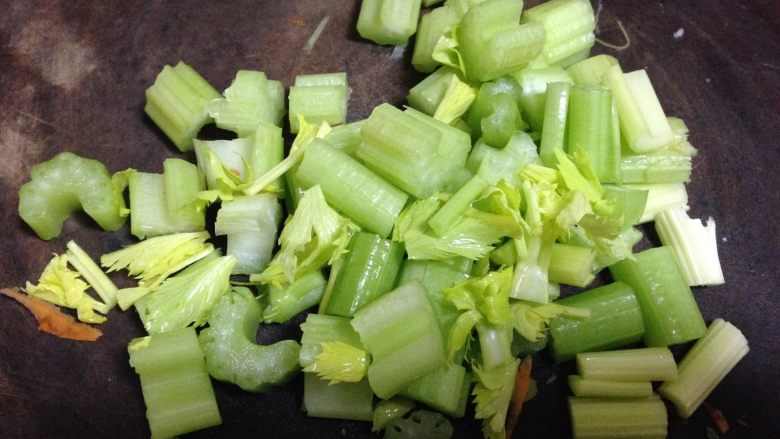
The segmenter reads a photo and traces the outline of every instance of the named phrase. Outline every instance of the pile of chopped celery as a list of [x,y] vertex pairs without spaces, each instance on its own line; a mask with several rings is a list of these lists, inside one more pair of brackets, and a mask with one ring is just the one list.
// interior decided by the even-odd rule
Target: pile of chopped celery
[[[43,240],[58,236],[68,215],[82,207],[105,230],[117,230],[130,216],[130,232],[141,241],[99,258],[106,271],[125,270],[138,281],[135,287],[117,289],[87,253],[73,243],[46,268],[38,285],[27,284],[26,293],[77,310],[80,320],[99,324],[114,305],[135,309],[149,335],[129,343],[129,359],[139,376],[153,438],[177,435],[222,423],[209,376],[260,393],[304,373],[303,409],[309,416],[366,421],[387,437],[451,437],[449,418],[463,418],[471,401],[486,438],[504,438],[520,410],[510,410],[522,358],[548,347],[556,363],[576,359],[580,375],[570,377],[572,427],[576,437],[602,437],[619,430],[626,437],[665,437],[668,413],[649,382],[664,381],[657,394],[675,404],[681,417],[688,418],[724,376],[749,350],[740,330],[718,318],[708,329],[689,287],[723,284],[713,219],[705,225],[688,217],[686,187],[694,154],[684,121],[666,115],[645,69],[628,72],[611,55],[590,56],[596,17],[588,0],[553,0],[525,10],[519,0],[450,0],[426,12],[419,9],[438,2],[414,0],[364,0],[357,23],[359,34],[380,44],[405,44],[415,31],[413,66],[429,75],[409,91],[406,109],[381,103],[365,119],[347,122],[350,88],[346,72],[298,75],[285,100],[284,84],[258,71],[241,70],[222,94],[185,63],[164,67],[147,92],[146,113],[180,151],[194,149],[198,163],[168,158],[161,175],[130,169],[111,175],[101,163],[65,152],[33,169],[30,181],[20,189],[19,214]],[[284,323],[304,312],[303,338],[258,346],[255,335],[269,324]],[[635,253],[632,248],[643,238],[637,225],[654,220],[662,246]],[[236,134],[230,139],[200,141],[197,133],[210,122]],[[678,366],[667,347],[699,340]],[[215,247],[208,230],[227,238],[224,248]],[[561,298],[562,285],[588,290]],[[286,149],[282,134],[288,126],[296,140]],[[213,227],[206,221],[206,207],[218,209]],[[592,281],[608,274],[611,281],[592,289]],[[91,285],[102,300],[85,293]]]

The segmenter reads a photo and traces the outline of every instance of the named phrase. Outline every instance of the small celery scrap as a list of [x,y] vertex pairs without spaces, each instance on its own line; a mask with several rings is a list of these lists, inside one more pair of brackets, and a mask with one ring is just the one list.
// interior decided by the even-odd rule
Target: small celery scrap
[[512,323],[516,331],[523,337],[529,341],[539,341],[545,338],[545,329],[551,319],[557,317],[563,317],[571,319],[586,319],[590,317],[590,310],[561,305],[556,303],[540,304],[522,301],[516,301],[510,306],[512,314]]
[[39,323],[38,330],[49,333],[61,338],[83,341],[95,341],[103,334],[100,330],[85,324],[77,322],[70,316],[61,312],[59,308],[47,302],[37,298],[22,294],[16,288],[1,288],[0,293],[16,300],[28,309],[34,316]]
[[218,127],[236,132],[239,136],[244,137],[252,134],[261,122],[279,125],[285,112],[284,105],[284,88],[280,81],[269,80],[264,73],[259,71],[239,70],[230,87],[225,90],[223,98],[213,99],[206,104],[206,110],[215,121]]
[[518,359],[500,366],[486,370],[475,367],[474,371],[478,379],[477,383],[472,393],[476,406],[475,419],[483,419],[483,433],[487,439],[506,439],[505,425],[506,417],[515,388],[514,381],[521,361]]
[[356,227],[349,221],[340,215],[327,204],[320,186],[318,185],[307,190],[301,199],[295,213],[289,216],[279,238],[280,249],[263,273],[250,276],[250,281],[273,285],[275,287],[281,289],[290,284],[299,276],[308,272],[322,268],[326,264],[330,265],[345,252],[352,233]]
[[320,342],[321,352],[315,356],[315,361],[302,370],[305,372],[316,372],[320,378],[328,380],[332,384],[336,384],[342,382],[360,382],[366,375],[368,368],[369,361],[367,352],[351,345],[340,341],[335,341],[331,342]]
[[466,83],[460,80],[457,75],[453,75],[441,101],[436,109],[434,113],[433,118],[441,121],[447,124],[450,124],[464,114],[469,108],[476,98],[476,91]]
[[68,308],[76,309],[79,320],[89,323],[102,323],[107,319],[94,311],[105,313],[111,308],[88,295],[86,291],[89,286],[80,276],[79,272],[69,269],[68,264],[68,255],[59,255],[55,254],[42,273],[37,284],[27,283],[23,290],[31,296]]

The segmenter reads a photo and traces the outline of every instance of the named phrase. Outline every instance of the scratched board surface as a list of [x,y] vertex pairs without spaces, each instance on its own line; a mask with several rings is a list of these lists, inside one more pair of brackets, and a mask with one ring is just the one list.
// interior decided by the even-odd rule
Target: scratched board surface
[[[19,186],[28,179],[31,166],[66,150],[100,160],[113,172],[130,167],[149,172],[161,172],[163,159],[174,156],[194,160],[193,154],[179,154],[143,114],[144,92],[162,66],[185,59],[218,89],[226,88],[238,69],[258,69],[289,86],[297,74],[346,71],[351,89],[349,120],[364,118],[382,101],[402,106],[408,89],[424,77],[410,67],[410,50],[381,47],[360,39],[354,29],[359,2],[342,0],[300,1],[169,2],[132,0],[94,2],[4,1],[0,27],[0,194],[2,204],[0,286],[19,286],[36,279],[53,252],[63,252],[66,241],[75,239],[94,257],[133,241],[126,227],[115,233],[103,232],[84,214],[69,218],[60,237],[47,242],[38,239],[16,214]],[[598,37],[622,43],[616,20],[621,20],[631,39],[631,47],[621,52],[598,47],[593,51],[614,54],[627,71],[646,67],[667,114],[684,118],[691,131],[690,141],[699,148],[689,189],[692,216],[716,218],[720,252],[727,285],[693,290],[706,321],[722,316],[743,330],[752,350],[707,400],[725,413],[732,429],[725,437],[754,438],[780,437],[780,424],[775,412],[780,405],[778,282],[778,180],[780,124],[780,12],[777,1],[761,0],[738,2],[655,2],[615,0],[602,2]],[[32,317],[17,303],[0,296],[0,437],[144,437],[149,435],[138,379],[127,363],[127,342],[144,333],[135,313],[111,311],[100,340],[91,344],[61,340],[36,330]],[[214,384],[224,425],[193,434],[197,437],[372,437],[368,423],[313,419],[300,413],[302,381],[299,377],[288,386],[256,396],[219,382]],[[566,407],[566,375],[573,371],[572,365],[555,366],[543,353],[537,357],[533,376],[539,383],[539,395],[525,406],[514,437],[565,438],[571,435]],[[687,423],[670,413],[671,438],[706,438],[709,415],[701,409]],[[263,327],[257,337],[263,342],[299,336],[300,316],[289,324]],[[474,421],[456,420],[456,438],[480,437],[480,425]],[[310,53],[302,49],[322,18],[330,19]],[[641,246],[658,245],[657,237],[650,231]],[[121,287],[130,285],[122,275],[112,276]]]

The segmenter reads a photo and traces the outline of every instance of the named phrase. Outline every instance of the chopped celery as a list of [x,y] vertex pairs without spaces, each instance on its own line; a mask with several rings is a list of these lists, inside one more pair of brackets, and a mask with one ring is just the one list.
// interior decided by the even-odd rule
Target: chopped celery
[[421,6],[421,0],[362,0],[357,23],[357,30],[361,36],[378,44],[405,45],[409,37],[415,33]]
[[458,219],[469,207],[472,202],[481,197],[483,193],[489,186],[487,182],[478,176],[474,176],[464,185],[431,216],[428,223],[432,230],[439,236],[444,235],[448,229],[452,227]]
[[315,373],[304,373],[304,382],[302,410],[309,416],[323,418],[346,419],[362,421],[372,421],[372,412],[373,392],[366,379],[356,383],[345,383],[331,384],[326,380],[318,378]]
[[395,419],[403,417],[415,407],[415,402],[409,399],[400,396],[396,396],[386,400],[381,400],[375,405],[372,418],[372,432],[378,432],[382,430],[391,422]]
[[593,281],[594,277],[592,270],[596,256],[595,252],[590,248],[569,245],[558,243],[553,243],[551,250],[548,277],[551,282],[576,286],[581,287],[586,287]]
[[350,319],[345,317],[311,313],[307,315],[306,321],[300,327],[303,333],[301,340],[301,347],[299,359],[301,367],[306,367],[314,363],[316,356],[322,352],[322,342],[339,342],[348,344],[354,347],[362,349],[363,347],[359,337],[350,324]]
[[210,121],[209,113],[206,108],[208,102],[222,97],[211,85],[190,66],[181,61],[174,67],[166,65],[156,78],[154,84],[146,90],[146,104],[144,109],[146,113],[180,151],[189,151],[192,147],[192,142],[200,129]]
[[639,220],[638,224],[649,222],[654,220],[655,216],[662,211],[672,208],[688,206],[688,195],[684,183],[671,183],[669,184],[639,184],[623,185],[626,189],[633,190],[642,190],[647,191],[647,197],[645,207]]
[[310,75],[300,75],[296,77],[295,85],[290,87],[289,98],[289,119],[291,132],[296,134],[299,130],[299,117],[304,117],[308,123],[318,124],[324,121],[331,125],[338,125],[346,122],[349,94],[350,90],[347,84],[347,74],[343,73],[337,73]]
[[385,432],[384,439],[411,439],[415,438],[438,439],[447,439],[452,437],[453,433],[453,428],[448,419],[439,413],[422,410],[413,411],[407,418],[398,418],[394,420],[386,427]]
[[349,156],[354,157],[357,149],[361,141],[361,131],[364,120],[357,121],[332,127],[331,132],[323,139],[326,141],[332,146],[344,152]]
[[105,166],[97,160],[85,158],[69,152],[62,152],[49,160],[38,164],[33,167],[30,174],[30,180],[19,188],[18,214],[35,232],[41,239],[48,240],[58,236],[61,232],[64,221],[73,213],[82,209],[105,230],[112,231],[118,230],[125,223],[124,202],[121,190],[116,190],[115,185]]
[[311,307],[315,306],[321,299],[325,288],[326,282],[322,274],[318,269],[310,272],[297,276],[295,280],[281,288],[271,284],[268,296],[269,307],[264,310],[264,321],[268,323],[282,323],[287,321],[296,315]]
[[583,52],[587,53],[595,41],[594,31],[596,23],[593,10],[589,0],[551,0],[538,5],[525,11],[522,17],[523,23],[538,23],[542,25],[546,35],[541,55],[549,65],[560,64],[563,68],[572,63],[571,57]]
[[280,125],[284,112],[284,90],[281,82],[267,79],[265,73],[259,71],[239,70],[230,86],[224,92],[225,97],[220,99],[213,99],[206,104],[206,108],[218,127],[236,132],[241,137],[246,137],[252,135],[261,123]]
[[706,334],[706,328],[699,309],[671,248],[664,246],[651,249],[635,254],[633,260],[626,259],[611,266],[610,271],[615,279],[627,283],[634,291],[641,309],[645,326],[644,341],[649,346],[665,346],[682,343],[700,338]]
[[107,310],[111,308],[117,304],[117,295],[118,289],[103,271],[85,251],[74,241],[68,241],[67,248],[68,262],[79,272],[100,297]]
[[624,183],[642,183],[646,184],[659,183],[663,183],[668,184],[673,183],[688,182],[690,178],[692,166],[690,157],[674,155],[624,155],[621,160],[620,165],[620,174]]
[[685,356],[679,365],[677,379],[673,381],[667,381],[658,390],[663,397],[673,402],[680,416],[684,418],[689,418],[714,388],[737,363],[747,354],[749,350],[747,341],[741,331],[730,323],[717,318],[709,327],[705,336],[699,340]]
[[639,397],[648,397],[653,395],[653,389],[650,381],[632,382],[627,382],[611,381],[596,379],[587,379],[577,375],[570,375],[568,378],[569,387],[576,396],[581,397],[618,397],[622,398]]
[[522,89],[522,93],[519,99],[520,105],[525,119],[533,130],[539,132],[543,132],[543,124],[546,96],[546,92],[550,83],[561,82],[571,84],[573,81],[567,72],[559,67],[543,67],[545,68],[524,69],[514,73],[512,75]]
[[601,352],[580,353],[576,355],[577,368],[581,376],[586,379],[626,382],[651,381],[674,381],[677,377],[677,367],[671,352],[667,347],[652,347],[647,348],[620,350]]
[[482,84],[477,93],[476,99],[463,118],[469,125],[474,136],[481,136],[484,142],[499,148],[503,147],[512,135],[524,128],[524,123],[521,116],[517,102],[521,93],[520,85],[510,76],[505,76]]
[[152,438],[167,438],[221,424],[221,420],[212,386],[194,328],[184,328],[176,331],[133,339],[128,346],[130,364],[139,376],[144,399],[147,409],[147,416]]
[[662,211],[655,216],[655,227],[663,245],[668,246],[672,249],[690,286],[699,285],[717,285],[725,282],[718,256],[715,223],[712,217],[708,219],[706,226],[698,219],[691,219],[685,212],[684,208],[673,208]]
[[627,285],[620,281],[600,287],[556,301],[557,304],[589,310],[590,318],[578,320],[561,317],[550,320],[550,334],[552,339],[551,352],[556,362],[562,362],[570,359],[580,352],[611,349],[639,341],[644,333],[644,325],[640,308],[633,290]]
[[249,274],[261,272],[266,268],[271,258],[276,239],[277,227],[281,219],[281,210],[277,197],[271,194],[259,194],[252,196],[242,196],[230,201],[224,201],[219,209],[214,227],[216,236],[227,235],[227,255],[232,255],[236,257],[236,262],[231,274]]
[[465,113],[476,98],[476,91],[468,84],[460,80],[457,75],[453,75],[442,99],[436,109],[433,115],[434,119],[439,120],[447,124],[451,124]]
[[436,8],[421,17],[415,38],[414,49],[411,62],[415,69],[420,72],[431,72],[435,70],[440,63],[433,59],[433,53],[437,43],[447,30],[458,24],[464,12],[458,8],[446,5]]
[[433,116],[436,110],[443,99],[449,86],[452,82],[452,78],[457,77],[458,73],[456,70],[448,66],[442,66],[437,69],[420,82],[410,89],[406,99],[411,107],[431,116]]
[[599,87],[572,86],[570,90],[568,109],[568,116],[566,124],[567,152],[572,153],[579,147],[587,156],[599,181],[603,183],[620,183],[622,169],[620,160],[621,156],[619,138],[615,139],[612,130],[612,113],[613,109],[612,94],[609,90]]
[[570,84],[565,82],[554,82],[548,84],[545,101],[541,141],[539,149],[539,155],[542,162],[545,166],[551,167],[555,165],[555,161],[554,150],[563,150],[565,145],[566,128],[569,100],[569,96]]
[[309,372],[316,373],[319,378],[327,380],[332,384],[338,384],[344,382],[359,382],[365,378],[369,362],[369,358],[367,352],[350,344],[338,341],[325,341],[320,343],[321,347],[321,352],[316,355],[314,361],[304,368],[304,372]]
[[481,366],[487,369],[495,368],[512,361],[514,358],[511,351],[511,344],[513,336],[513,330],[512,325],[506,323],[499,325],[488,323],[483,319],[475,325],[479,342]]
[[612,56],[604,54],[600,54],[583,60],[569,66],[566,69],[575,84],[582,85],[590,85],[594,86],[603,84],[603,76],[610,67],[618,64],[618,61]]
[[512,320],[512,324],[516,332],[527,340],[533,342],[539,342],[545,340],[546,331],[545,330],[550,321],[556,317],[564,317],[578,320],[589,319],[591,315],[590,310],[582,308],[577,308],[556,303],[540,304],[522,301],[516,301],[511,304]]
[[414,381],[408,388],[401,392],[402,395],[427,405],[449,416],[458,417],[463,417],[465,410],[471,383],[471,375],[462,365],[451,363],[439,369]]
[[496,185],[502,179],[513,185],[519,183],[517,172],[528,164],[539,164],[540,162],[536,147],[529,135],[523,132],[518,132],[512,136],[502,149],[493,148],[484,143],[480,143],[482,151],[478,153],[482,155],[476,172],[479,176],[492,185]]
[[505,438],[505,422],[508,408],[514,392],[514,381],[521,361],[518,359],[492,369],[474,368],[474,372],[478,379],[477,383],[472,393],[476,404],[475,419],[483,419],[483,432],[486,438],[492,439]]
[[626,438],[661,439],[667,437],[667,415],[666,408],[660,398],[655,396],[644,398],[593,398],[569,397],[568,402],[572,424],[573,436],[578,439],[614,437]]
[[604,199],[611,200],[614,204],[614,208],[612,213],[607,216],[622,219],[624,228],[629,227],[638,223],[646,207],[648,196],[648,190],[624,186],[608,185],[604,185]]
[[209,327],[200,332],[198,339],[205,356],[207,369],[210,375],[216,379],[232,383],[249,392],[263,392],[273,385],[282,385],[291,379],[299,370],[298,361],[300,346],[295,340],[285,340],[266,346],[255,344],[258,325],[262,319],[262,306],[247,288],[237,287],[231,292],[223,296],[212,310],[209,319]]

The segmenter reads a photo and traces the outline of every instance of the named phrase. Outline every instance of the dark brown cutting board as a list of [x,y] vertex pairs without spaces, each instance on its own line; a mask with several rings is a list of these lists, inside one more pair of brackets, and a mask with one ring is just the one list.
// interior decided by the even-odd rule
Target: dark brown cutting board
[[[0,286],[21,286],[26,280],[36,280],[52,252],[63,252],[67,241],[74,239],[95,257],[131,241],[127,227],[116,233],[102,232],[83,214],[70,218],[59,238],[44,243],[16,215],[18,187],[28,178],[30,167],[65,149],[103,161],[112,172],[130,167],[161,173],[163,158],[180,155],[143,114],[144,92],[162,66],[185,59],[218,89],[226,88],[238,69],[259,69],[289,86],[297,74],[347,71],[352,92],[348,119],[365,118],[379,102],[401,105],[409,88],[424,77],[410,67],[411,51],[377,46],[361,39],[354,30],[359,2],[342,0],[300,1],[116,1],[12,1],[3,3],[0,25],[0,198],[2,204]],[[678,2],[602,1],[599,37],[620,43],[616,20],[622,20],[631,38],[631,47],[623,52],[595,48],[617,56],[626,71],[646,67],[667,114],[684,118],[691,131],[691,142],[699,149],[692,182],[688,186],[693,216],[716,218],[721,257],[727,285],[693,290],[706,320],[722,317],[744,330],[752,351],[710,396],[709,403],[723,411],[733,428],[725,437],[758,438],[780,437],[777,409],[780,405],[778,282],[778,243],[780,103],[780,7],[770,0]],[[135,314],[112,311],[98,343],[64,341],[37,331],[32,316],[15,302],[0,297],[0,437],[143,437],[149,435],[138,378],[127,364],[128,339],[144,334]],[[308,418],[300,412],[302,380],[296,379],[290,386],[261,395],[250,395],[223,383],[214,383],[224,425],[195,434],[202,437],[371,437],[369,424]],[[533,374],[539,383],[539,395],[525,406],[514,437],[561,438],[571,435],[565,401],[571,365],[553,366],[545,354],[538,356]],[[670,413],[670,438],[705,438],[709,417],[702,408],[686,423]],[[301,317],[287,325],[262,328],[260,340],[297,336]],[[481,437],[479,423],[456,420],[456,437]],[[319,21],[331,17],[311,53],[302,50]],[[120,275],[112,277],[121,285],[129,285]],[[658,241],[652,234],[644,246]]]

